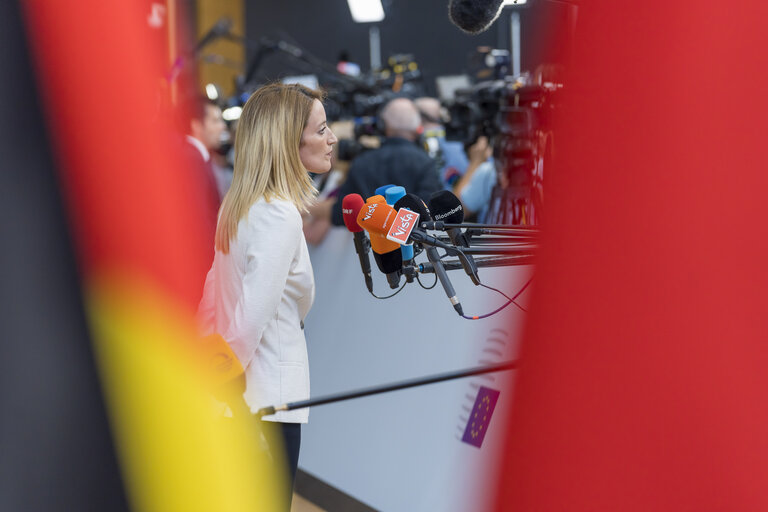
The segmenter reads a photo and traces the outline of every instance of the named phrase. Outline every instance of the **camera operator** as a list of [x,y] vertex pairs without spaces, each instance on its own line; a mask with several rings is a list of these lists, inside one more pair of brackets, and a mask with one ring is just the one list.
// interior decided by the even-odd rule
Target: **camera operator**
[[380,147],[361,154],[352,162],[347,179],[340,188],[337,196],[317,204],[309,210],[313,217],[331,219],[333,224],[339,226],[344,225],[340,198],[355,193],[368,197],[374,194],[376,188],[386,184],[396,184],[421,197],[428,197],[434,192],[442,189],[435,163],[416,143],[421,126],[421,117],[413,101],[402,97],[391,100],[382,110],[380,116],[386,138]]
[[475,143],[468,147],[466,152],[469,159],[469,163],[465,172],[454,185],[453,192],[463,202],[467,218],[477,214],[477,222],[484,222],[490,202],[493,189],[497,182],[496,168],[491,157],[493,149],[486,136],[480,136]]
[[444,125],[444,114],[438,99],[430,97],[420,97],[414,101],[421,115],[425,148],[431,157],[436,160],[439,171],[439,176],[445,188],[450,189],[453,185],[466,171],[469,163],[461,142],[446,140],[446,131]]

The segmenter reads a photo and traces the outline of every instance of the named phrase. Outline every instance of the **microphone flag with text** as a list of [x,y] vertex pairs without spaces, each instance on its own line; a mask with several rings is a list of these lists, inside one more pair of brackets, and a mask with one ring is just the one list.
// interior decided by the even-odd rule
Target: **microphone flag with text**
[[[398,200],[405,196],[406,192],[405,188],[400,186],[392,186],[385,191],[386,203],[392,206],[394,206]],[[412,243],[402,245],[401,249],[404,265],[411,263],[414,257],[414,251]]]

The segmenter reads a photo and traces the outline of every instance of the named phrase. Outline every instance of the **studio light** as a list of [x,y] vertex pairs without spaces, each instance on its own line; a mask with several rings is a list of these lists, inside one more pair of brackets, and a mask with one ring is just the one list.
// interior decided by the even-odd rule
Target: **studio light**
[[208,83],[205,87],[206,93],[208,98],[213,101],[217,100],[219,97],[218,89],[217,89],[216,85],[212,84],[213,83]]
[[353,20],[358,23],[366,23],[379,22],[383,20],[385,16],[381,1],[382,0],[347,0]]
[[224,110],[222,113],[222,118],[227,121],[233,121],[239,119],[242,112],[242,107],[238,106],[234,106]]

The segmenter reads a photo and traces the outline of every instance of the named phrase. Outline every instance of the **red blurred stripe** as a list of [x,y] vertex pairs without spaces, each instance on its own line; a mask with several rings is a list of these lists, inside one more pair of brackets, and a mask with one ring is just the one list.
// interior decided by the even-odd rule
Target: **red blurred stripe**
[[768,407],[767,403],[768,249],[763,223],[768,216],[765,146],[768,74],[762,54],[768,43],[766,3],[666,2],[625,2],[595,1],[581,3],[568,91],[570,107],[561,112],[556,175],[548,194],[545,234],[517,384],[496,509],[557,511],[768,510]]
[[76,2],[31,0],[25,3],[28,30],[36,56],[39,81],[43,92],[75,233],[86,274],[117,270],[131,276],[141,276],[157,283],[191,309],[196,305],[202,280],[212,254],[199,227],[205,219],[203,210],[204,184],[185,170],[169,148],[170,116],[160,107],[167,102],[162,93],[167,87],[157,70],[167,69],[167,49],[148,22],[152,2],[105,2],[97,0],[84,0]]

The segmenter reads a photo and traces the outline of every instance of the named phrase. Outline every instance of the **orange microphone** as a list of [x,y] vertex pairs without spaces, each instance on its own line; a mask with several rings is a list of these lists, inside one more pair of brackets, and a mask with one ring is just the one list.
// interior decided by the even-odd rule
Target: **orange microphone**
[[[377,203],[366,203],[359,213],[357,220],[358,224],[370,233],[378,234],[385,238],[393,222],[397,212],[389,205],[383,202]],[[386,240],[398,248],[400,244]],[[373,196],[377,198],[382,196]]]
[[402,267],[402,254],[398,243],[388,240],[386,236],[388,229],[383,227],[388,222],[391,226],[396,213],[392,207],[387,205],[383,196],[377,195],[369,198],[360,210],[356,222],[369,233],[372,248],[377,265],[382,273],[386,274],[389,285],[393,289],[399,286]]
[[[399,248],[399,244],[391,241],[386,238],[387,231],[382,232],[379,230],[368,228],[376,228],[369,221],[369,211],[374,212],[379,205],[387,206],[384,196],[376,195],[368,198],[363,206],[360,210],[357,217],[357,223],[370,234],[372,248],[376,254],[384,254]],[[365,218],[366,226],[360,222]]]

